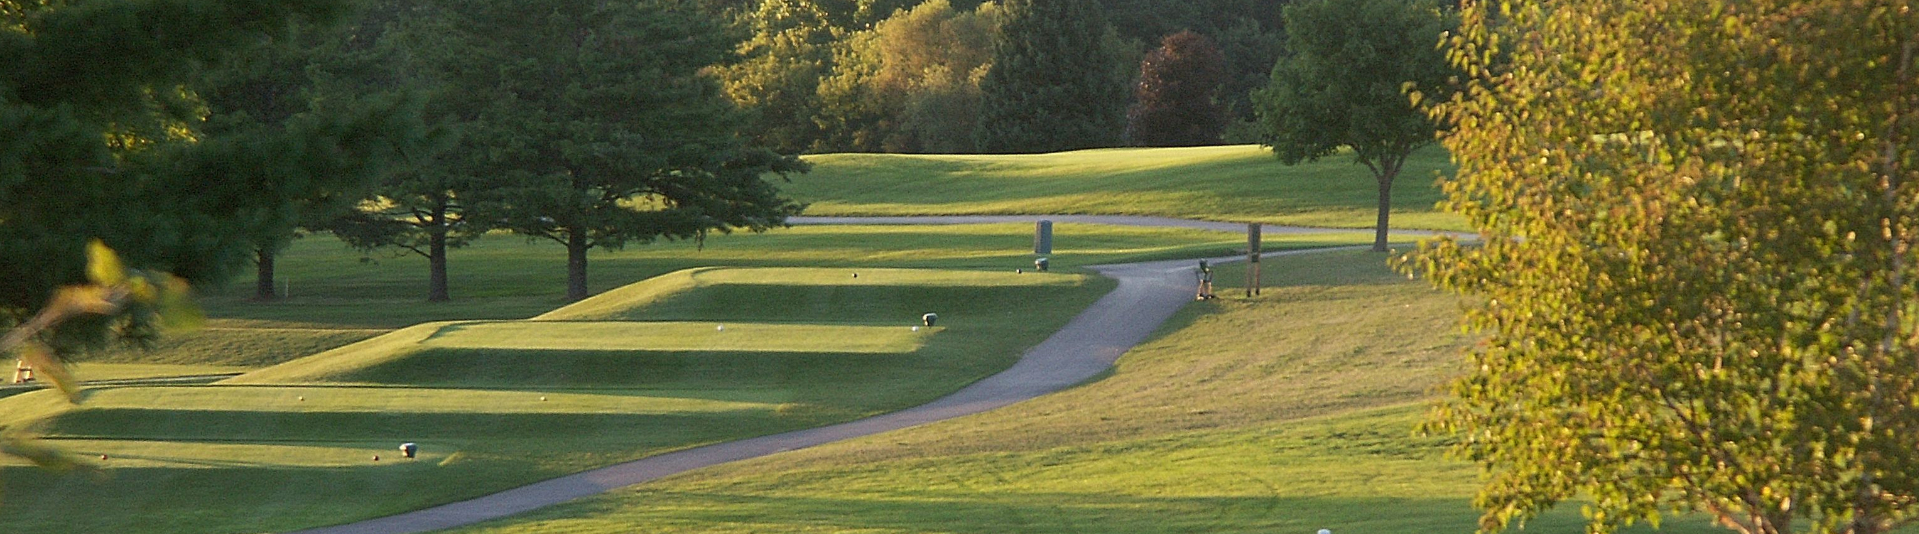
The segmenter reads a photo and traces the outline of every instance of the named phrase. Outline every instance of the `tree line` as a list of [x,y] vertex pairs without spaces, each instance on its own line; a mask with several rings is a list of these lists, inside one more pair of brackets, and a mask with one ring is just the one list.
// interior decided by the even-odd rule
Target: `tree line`
[[[804,164],[738,135],[748,116],[707,72],[729,58],[730,35],[697,5],[669,0],[631,2],[498,0],[400,2],[194,0],[177,2],[0,3],[0,125],[0,246],[0,325],[18,324],[47,305],[59,287],[85,283],[85,243],[96,238],[135,268],[169,272],[202,287],[220,283],[250,265],[257,269],[256,296],[275,299],[274,258],[299,232],[329,232],[360,248],[403,250],[429,259],[428,300],[447,300],[447,252],[487,231],[502,230],[563,243],[568,255],[568,298],[586,297],[586,251],[663,239],[699,239],[711,232],[756,231],[779,225],[800,206],[780,196],[770,177],[804,170]],[[40,335],[62,352],[117,338],[148,338],[153,328],[136,311],[75,321]]]
[[[1280,0],[1006,0],[1002,3],[937,0],[641,0],[632,2],[499,0],[317,0],[252,11],[238,0],[192,0],[175,5],[5,4],[10,72],[0,97],[25,134],[7,148],[0,244],[16,257],[46,258],[53,270],[19,263],[5,279],[8,316],[26,317],[64,281],[78,280],[79,242],[97,236],[134,262],[211,285],[252,264],[256,299],[277,299],[276,256],[303,232],[333,234],[357,249],[417,255],[427,261],[427,301],[449,300],[449,252],[488,232],[506,231],[559,243],[567,250],[568,299],[587,297],[587,251],[663,239],[700,239],[712,232],[767,230],[800,210],[767,179],[807,169],[793,154],[828,149],[918,152],[1036,152],[1128,144],[1193,145],[1217,143],[1230,130],[1273,143],[1259,117],[1272,65],[1290,43]],[[196,25],[174,20],[201,9],[227,14],[231,19]],[[75,27],[128,24],[117,41]]]
[[[754,139],[785,152],[1003,153],[1053,151],[1093,147],[1194,145],[1257,141],[1253,96],[1286,48],[1282,10],[1289,0],[1007,0],[998,3],[943,0],[764,0],[755,2],[715,2],[708,5],[747,36],[737,50],[742,60],[719,71],[730,96],[753,111]],[[1162,90],[1172,80],[1189,86],[1181,93]]]

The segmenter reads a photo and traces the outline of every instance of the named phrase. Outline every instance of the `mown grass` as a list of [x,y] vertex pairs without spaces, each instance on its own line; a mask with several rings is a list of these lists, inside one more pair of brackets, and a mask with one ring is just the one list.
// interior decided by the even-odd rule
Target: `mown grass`
[[[84,356],[82,360],[115,363],[226,365],[259,368],[352,343],[402,327],[432,321],[525,319],[564,306],[565,253],[558,244],[494,234],[452,253],[450,269],[453,302],[425,303],[426,273],[424,260],[413,256],[364,256],[323,235],[299,240],[279,258],[279,271],[291,297],[273,302],[250,301],[252,285],[238,282],[200,298],[211,320],[207,329],[162,339],[152,350],[122,349]],[[590,254],[589,286],[601,292],[683,269],[712,266],[1012,269],[1031,266],[1031,225],[1006,224],[926,227],[900,226],[793,227],[760,234],[716,235],[704,243],[666,242]],[[1059,224],[1053,264],[1064,270],[1089,264],[1223,254],[1244,240],[1223,232]],[[1365,237],[1355,234],[1268,237],[1269,248],[1322,246],[1355,242]],[[163,368],[153,368],[156,376],[170,374]]]
[[[1281,165],[1268,150],[1252,145],[1216,147],[1093,150],[1037,155],[928,155],[828,154],[807,157],[815,168],[783,188],[800,200],[811,202],[807,215],[1085,214],[1145,215],[1327,227],[1372,228],[1377,210],[1377,185],[1370,171],[1342,154],[1295,166]],[[1465,230],[1464,220],[1434,208],[1441,196],[1434,180],[1453,169],[1444,150],[1431,148],[1415,153],[1394,183],[1392,226],[1398,228]]]
[[[22,466],[6,468],[0,512],[15,517],[0,532],[249,532],[313,526],[384,515],[478,495],[572,472],[685,447],[810,427],[919,404],[999,370],[1113,286],[1111,281],[1080,274],[876,269],[855,280],[844,270],[753,268],[737,274],[714,269],[666,283],[676,286],[621,307],[595,302],[596,309],[618,311],[625,321],[475,321],[424,324],[208,386],[96,387],[77,408],[44,391],[8,399],[0,423],[41,433],[54,444],[87,456],[104,455],[105,481],[66,478]],[[755,311],[769,321],[734,320],[702,300],[735,301],[737,292],[782,291],[787,282],[825,296],[849,289],[881,302],[864,310],[954,310],[938,328],[914,328],[919,313],[816,315],[803,302],[759,301]],[[424,456],[402,462],[392,449],[400,442],[419,442]],[[653,317],[645,311],[655,305],[674,317]]]
[[[1188,306],[1157,338],[1129,353],[1109,376],[1081,387],[986,414],[699,471],[628,490],[461,530],[467,534],[662,532],[1116,533],[1213,532],[1470,532],[1478,515],[1468,504],[1478,475],[1470,465],[1444,457],[1444,440],[1412,433],[1433,387],[1458,369],[1457,351],[1468,341],[1455,327],[1457,300],[1388,271],[1382,254],[1338,252],[1270,259],[1263,266],[1266,291],[1251,299],[1238,290],[1244,266],[1227,266],[1218,273],[1221,299]],[[1576,502],[1531,523],[1530,532],[1577,532]],[[1668,532],[1716,532],[1695,517],[1667,522]]]
[[[258,329],[265,337],[289,330],[380,330],[403,317],[433,319],[482,309],[480,321],[447,321],[410,327],[207,386],[96,387],[77,409],[44,392],[6,399],[0,425],[37,430],[58,446],[99,460],[105,479],[60,475],[16,465],[0,471],[2,532],[246,532],[284,530],[401,512],[673,449],[830,423],[921,403],[1010,364],[1020,350],[1050,334],[1112,284],[1072,271],[1081,264],[1224,252],[1241,238],[1228,233],[1063,226],[1054,274],[1014,273],[1031,265],[1027,224],[931,228],[804,228],[710,241],[705,251],[636,249],[595,259],[598,276],[664,276],[556,310],[558,278],[526,272],[561,263],[557,248],[508,239],[483,241],[463,264],[497,277],[490,296],[455,296],[476,301],[437,310],[392,290],[417,278],[413,267],[390,261],[364,264],[312,240],[296,247],[281,265],[299,276],[289,302],[260,304],[217,295],[209,307],[224,327]],[[1280,247],[1359,242],[1365,234],[1290,237]],[[671,270],[693,264],[822,264],[830,267]],[[405,440],[421,444],[422,458],[398,462],[394,447]],[[942,314],[938,329],[910,329],[928,310]],[[870,329],[892,329],[878,346],[858,340]],[[301,310],[301,298],[342,304]],[[686,329],[666,344],[659,329]]]

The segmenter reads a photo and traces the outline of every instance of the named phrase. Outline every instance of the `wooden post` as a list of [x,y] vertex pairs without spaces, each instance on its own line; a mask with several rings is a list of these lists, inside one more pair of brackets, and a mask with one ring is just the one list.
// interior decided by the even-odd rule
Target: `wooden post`
[[1258,223],[1249,223],[1247,232],[1248,240],[1248,256],[1249,266],[1248,271],[1247,293],[1248,297],[1259,295],[1261,278],[1260,270],[1261,240],[1262,225]]

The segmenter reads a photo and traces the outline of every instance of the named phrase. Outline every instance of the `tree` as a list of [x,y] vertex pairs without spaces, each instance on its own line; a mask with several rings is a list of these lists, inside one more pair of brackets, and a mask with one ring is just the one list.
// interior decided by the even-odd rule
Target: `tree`
[[586,298],[587,250],[660,239],[700,238],[710,231],[763,230],[780,224],[801,207],[781,197],[762,174],[803,171],[802,162],[744,142],[739,133],[744,116],[721,92],[718,83],[705,73],[729,48],[714,28],[668,1],[623,2],[520,0],[488,0],[450,14],[461,58],[451,66],[448,86],[485,104],[477,120],[466,126],[463,144],[483,149],[485,164],[509,184],[488,191],[490,208],[503,226],[517,233],[560,241],[568,251],[568,299]]
[[1459,165],[1458,177],[1446,183],[1447,205],[1480,231],[1477,246],[1446,239],[1424,245],[1405,267],[1471,296],[1467,322],[1487,338],[1469,353],[1470,369],[1432,413],[1429,430],[1458,435],[1457,452],[1486,468],[1489,478],[1474,502],[1485,510],[1481,530],[1505,529],[1569,498],[1585,497],[1590,532],[1607,532],[1670,512],[1701,511],[1743,533],[1882,533],[1913,521],[1919,506],[1919,366],[1919,190],[1919,14],[1894,1],[1569,0],[1549,3],[1469,4],[1448,53],[1469,77],[1469,88],[1437,109],[1459,128],[1444,139]]
[[[266,36],[232,53],[221,63],[201,65],[191,85],[209,118],[199,130],[203,138],[225,138],[252,145],[264,158],[249,158],[260,167],[246,171],[256,175],[261,194],[282,197],[293,213],[293,226],[306,229],[326,229],[337,215],[364,196],[369,183],[385,170],[387,147],[418,136],[418,101],[370,91],[345,91],[323,95],[312,76],[329,41],[341,38],[332,28],[299,21],[281,33]],[[255,234],[256,300],[276,299],[275,257],[296,235],[296,229],[280,225],[251,227]],[[359,149],[333,152],[342,143],[357,145]]]
[[392,1],[367,10],[348,28],[348,37],[327,42],[326,61],[316,67],[329,91],[345,93],[392,92],[420,97],[426,103],[419,111],[413,135],[395,140],[398,162],[371,185],[370,194],[346,210],[322,216],[322,227],[363,253],[386,249],[419,256],[428,262],[427,302],[450,301],[449,250],[464,246],[493,227],[490,220],[468,216],[470,200],[498,182],[492,169],[484,165],[485,148],[457,143],[459,125],[479,119],[485,102],[462,97],[446,81],[445,64],[455,62],[462,51],[446,37],[453,29],[441,6],[431,1]]
[[1227,110],[1220,103],[1219,92],[1227,77],[1225,58],[1212,40],[1190,30],[1166,36],[1159,48],[1148,54],[1141,64],[1139,79],[1135,86],[1135,103],[1128,113],[1127,139],[1135,146],[1198,146],[1218,143],[1228,120]]
[[790,153],[813,149],[820,143],[822,134],[816,120],[820,107],[817,91],[821,80],[834,70],[833,44],[841,34],[830,22],[831,14],[810,0],[766,0],[744,20],[752,37],[739,44],[738,53],[743,60],[716,68],[727,94],[741,106],[753,111],[749,137],[759,144]]
[[[233,48],[279,31],[292,19],[327,20],[342,12],[343,4],[332,0],[204,0],[169,2],[7,2],[0,5],[0,131],[9,133],[0,139],[0,256],[19,260],[0,263],[0,324],[13,324],[35,314],[60,287],[84,281],[84,250],[91,237],[118,251],[130,269],[170,272],[200,285],[221,281],[245,261],[255,234],[246,229],[291,225],[285,197],[259,193],[261,175],[242,170],[256,167],[256,145],[247,140],[198,138],[202,121],[195,95],[181,86],[190,80],[195,62],[219,61]],[[101,341],[114,321],[72,321],[47,334],[59,350]],[[305,139],[313,154],[353,150],[335,136]],[[120,333],[138,337],[147,331],[138,321],[118,324]],[[330,133],[318,127],[307,133]]]
[[992,66],[981,82],[982,101],[977,142],[979,151],[991,153],[1030,153],[1116,146],[1124,127],[1125,81],[1116,60],[1122,53],[1101,8],[1095,0],[1008,0],[1002,9],[1001,30],[995,41]]
[[832,148],[865,151],[959,153],[972,151],[980,95],[978,83],[989,65],[997,15],[994,4],[983,4],[975,11],[957,11],[945,0],[931,0],[880,22],[872,30],[853,33],[843,44],[835,75],[822,81],[819,93],[823,103],[820,120]]
[[1378,186],[1378,205],[1374,251],[1387,252],[1392,186],[1406,158],[1414,151],[1435,141],[1437,126],[1406,94],[1440,96],[1452,74],[1436,44],[1449,27],[1449,17],[1428,0],[1305,0],[1284,9],[1291,55],[1274,66],[1268,87],[1254,95],[1263,142],[1288,166],[1332,155],[1346,147],[1356,162],[1370,169]]

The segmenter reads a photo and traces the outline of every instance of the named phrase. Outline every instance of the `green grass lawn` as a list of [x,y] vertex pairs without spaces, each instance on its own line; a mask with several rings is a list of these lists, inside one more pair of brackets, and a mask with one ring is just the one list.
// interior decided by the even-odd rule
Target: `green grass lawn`
[[[1468,505],[1477,475],[1471,465],[1445,458],[1442,440],[1411,433],[1434,386],[1457,369],[1464,339],[1455,326],[1457,299],[1388,271],[1380,253],[1338,252],[1267,260],[1263,295],[1248,300],[1237,290],[1244,266],[1226,266],[1219,275],[1222,299],[1189,306],[1159,336],[1128,354],[1108,377],[1079,388],[976,416],[709,469],[460,531],[469,534],[665,532],[1152,533],[1391,532],[1471,532],[1478,514]],[[1535,521],[1527,532],[1578,532],[1576,503]],[[1667,532],[1716,532],[1695,517],[1667,522]]]
[[[866,227],[801,228],[711,240],[703,252],[679,243],[595,256],[596,287],[612,287],[624,276],[647,279],[556,310],[564,260],[556,246],[493,238],[455,255],[455,270],[486,291],[454,292],[463,301],[444,307],[423,304],[399,290],[424,278],[416,263],[390,260],[364,264],[321,239],[304,240],[281,261],[296,288],[289,302],[258,304],[232,294],[209,299],[215,338],[260,338],[258,354],[184,350],[159,355],[172,364],[207,370],[273,363],[299,343],[342,345],[211,385],[98,387],[76,408],[45,391],[0,400],[0,425],[37,431],[54,445],[96,460],[102,476],[62,475],[15,464],[0,469],[0,532],[258,532],[320,525],[401,512],[669,450],[825,424],[918,404],[1003,368],[1111,287],[1110,281],[1079,273],[1077,265],[1223,253],[1241,238],[1226,233],[1061,225],[1055,273],[1030,273],[1030,225],[986,225],[930,228]],[[1275,248],[1364,242],[1366,234],[1287,236]],[[83,363],[81,369],[135,366],[141,355],[126,352]],[[422,458],[400,462],[393,447],[406,440],[422,444]],[[941,313],[938,328],[913,330],[921,312]]]
[[[48,391],[6,399],[4,423],[44,434],[49,442],[90,457],[106,455],[104,480],[69,479],[23,466],[6,468],[0,512],[13,517],[0,532],[249,532],[336,523],[466,498],[584,469],[695,445],[810,427],[919,404],[1000,369],[1113,286],[1110,281],[1081,274],[877,269],[856,280],[845,271],[829,271],[751,268],[737,274],[713,269],[619,309],[594,301],[596,309],[617,311],[623,320],[464,321],[423,324],[207,386],[95,387],[82,405],[71,408]],[[702,301],[733,302],[753,287],[792,294],[782,280],[827,298],[843,291],[880,301],[865,310],[914,311],[877,316],[811,314],[804,301],[759,301],[752,321],[704,315],[725,310]],[[421,443],[425,457],[399,462],[391,449],[405,441]],[[951,312],[939,328],[914,328],[920,310]]]
[[[1283,166],[1269,151],[1254,145],[1214,147],[1091,150],[1037,155],[930,155],[830,154],[806,157],[815,166],[810,174],[796,176],[783,188],[799,200],[810,202],[807,215],[1088,214],[1145,215],[1329,227],[1370,228],[1375,224],[1378,188],[1370,172],[1343,153],[1296,166]],[[1429,147],[1410,158],[1394,185],[1393,228],[1466,230],[1463,219],[1434,209],[1441,196],[1434,181],[1453,169],[1443,149]]]

